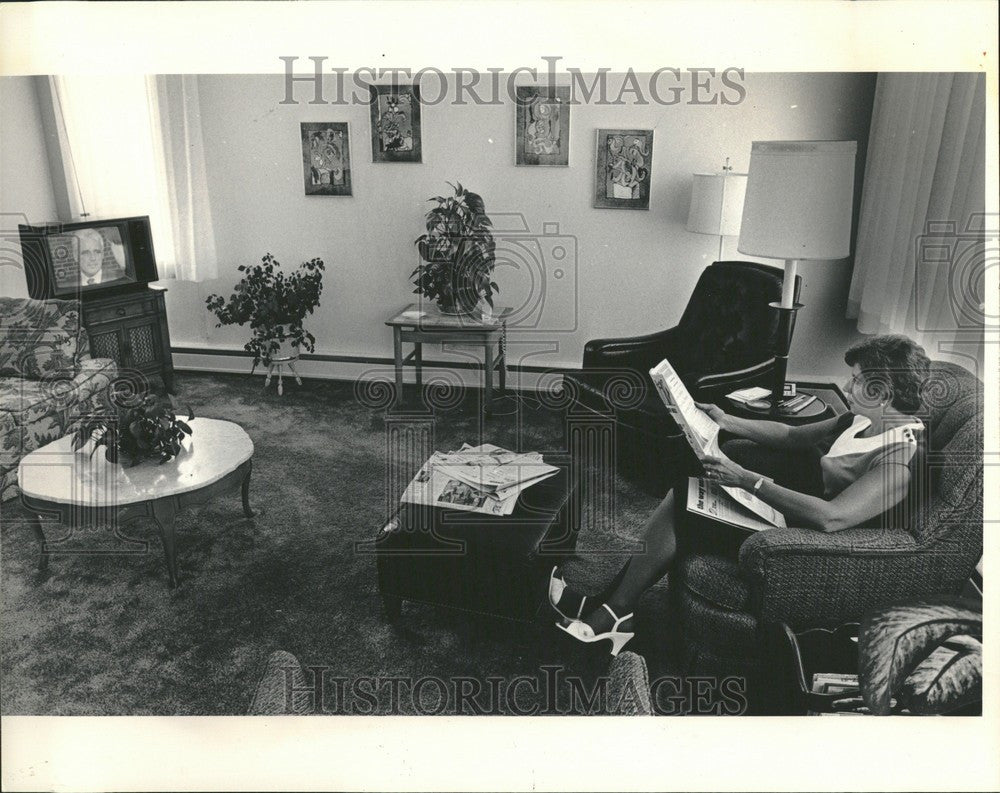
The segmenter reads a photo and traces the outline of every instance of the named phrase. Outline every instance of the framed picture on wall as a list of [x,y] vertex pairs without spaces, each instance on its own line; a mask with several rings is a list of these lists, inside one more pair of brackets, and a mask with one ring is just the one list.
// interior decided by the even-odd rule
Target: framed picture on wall
[[372,153],[373,162],[397,162],[420,163],[422,158],[421,120],[419,90],[419,85],[372,85],[370,89],[370,110]]
[[304,173],[304,186],[306,195],[327,195],[348,196],[352,195],[352,186],[349,129],[348,122],[301,122],[301,139]]
[[516,87],[516,105],[515,164],[519,166],[567,166],[569,161],[570,103],[570,90],[568,86],[537,87],[523,87]]
[[598,129],[597,141],[594,207],[599,208],[648,209],[651,177],[653,130],[632,130]]

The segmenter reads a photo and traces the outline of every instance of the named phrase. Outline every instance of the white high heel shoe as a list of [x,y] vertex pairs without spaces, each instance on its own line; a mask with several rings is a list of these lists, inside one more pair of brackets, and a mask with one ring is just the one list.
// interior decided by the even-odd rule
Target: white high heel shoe
[[553,609],[565,619],[571,621],[575,621],[579,620],[583,612],[587,597],[581,595],[581,601],[576,615],[571,617],[562,610],[558,605],[567,586],[567,584],[561,576],[557,578],[556,573],[559,567],[557,566],[551,571],[548,592],[549,602]]
[[610,631],[596,635],[593,629],[585,623],[580,621],[573,621],[568,625],[556,624],[560,629],[579,641],[586,643],[592,643],[607,639],[612,642],[611,655],[616,657],[627,643],[635,636],[635,632],[622,632],[618,630],[620,624],[633,617],[633,612],[619,618],[611,608],[605,602],[603,606],[615,621]]

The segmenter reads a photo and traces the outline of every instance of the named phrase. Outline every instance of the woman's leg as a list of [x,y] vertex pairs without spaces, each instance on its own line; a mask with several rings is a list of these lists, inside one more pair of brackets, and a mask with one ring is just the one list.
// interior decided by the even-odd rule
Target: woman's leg
[[[620,617],[633,611],[642,594],[667,573],[676,555],[675,516],[674,490],[671,490],[649,517],[643,530],[644,550],[631,556],[617,579],[618,583],[604,601]],[[612,628],[614,621],[610,614],[600,605],[600,601],[595,601],[596,608],[583,619],[598,634]]]

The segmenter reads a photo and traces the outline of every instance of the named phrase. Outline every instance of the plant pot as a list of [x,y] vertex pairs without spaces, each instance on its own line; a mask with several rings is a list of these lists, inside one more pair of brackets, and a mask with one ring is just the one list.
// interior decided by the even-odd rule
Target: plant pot
[[285,337],[279,344],[278,350],[271,356],[270,360],[287,359],[297,359],[299,356],[299,349],[292,339],[288,337],[287,329],[283,326],[278,326],[279,335],[284,335]]
[[454,316],[466,316],[471,314],[471,311],[454,303],[444,304],[439,302],[437,305],[439,310],[442,314]]

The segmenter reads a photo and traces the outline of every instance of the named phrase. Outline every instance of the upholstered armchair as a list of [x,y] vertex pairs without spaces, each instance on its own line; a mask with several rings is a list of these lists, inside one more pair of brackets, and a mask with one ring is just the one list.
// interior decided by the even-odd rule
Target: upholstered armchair
[[[691,470],[696,462],[675,422],[667,412],[647,372],[666,357],[697,400],[716,401],[734,389],[755,385],[770,387],[777,316],[768,304],[781,298],[782,269],[744,261],[718,261],[704,270],[676,327],[640,337],[591,340],[585,346],[582,369],[565,375],[562,382],[570,404],[568,422],[602,415],[614,420],[616,459],[620,471],[655,495],[663,495],[682,471]],[[797,298],[801,281],[796,278],[795,293]]]
[[785,623],[794,631],[858,622],[866,612],[900,601],[961,593],[983,554],[983,387],[981,381],[960,366],[935,361],[926,395],[927,409],[921,417],[927,432],[926,462],[910,486],[920,488],[904,528],[848,529],[829,534],[807,529],[771,529],[752,536],[742,544],[738,562],[706,553],[692,553],[679,560],[679,580],[670,584],[680,616],[685,671],[694,674],[762,674],[760,648],[761,630],[772,623]]
[[0,302],[0,501],[17,496],[16,480],[19,461],[28,453],[69,433],[83,416],[94,410],[106,410],[108,390],[118,371],[112,360],[90,358],[88,334],[82,324],[79,300],[36,300],[1,297]]

